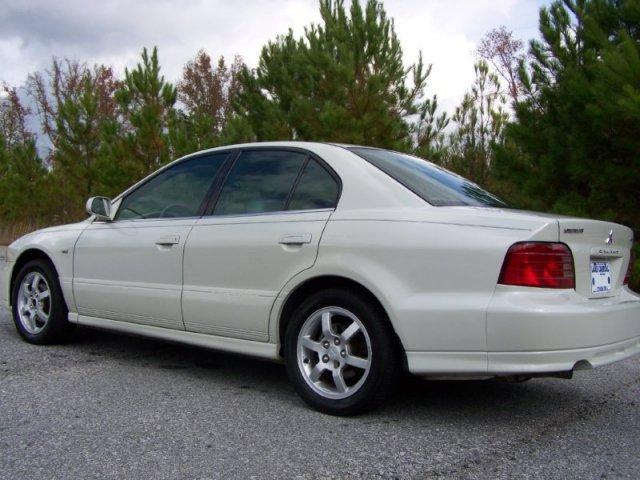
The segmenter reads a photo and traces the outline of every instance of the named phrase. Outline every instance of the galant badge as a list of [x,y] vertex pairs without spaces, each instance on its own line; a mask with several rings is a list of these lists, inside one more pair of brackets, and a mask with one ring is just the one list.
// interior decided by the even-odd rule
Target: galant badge
[[613,243],[614,239],[613,230],[610,230],[610,231],[605,241],[605,242],[607,245],[611,245]]

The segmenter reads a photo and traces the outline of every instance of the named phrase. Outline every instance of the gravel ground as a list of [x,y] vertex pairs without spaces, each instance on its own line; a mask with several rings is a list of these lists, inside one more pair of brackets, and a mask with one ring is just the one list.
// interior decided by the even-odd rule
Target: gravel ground
[[537,379],[520,385],[491,382],[429,382],[411,378],[403,382],[395,399],[380,411],[354,418],[333,418],[307,409],[289,386],[283,366],[215,352],[89,330],[79,330],[74,344],[40,348],[21,342],[6,311],[0,314],[0,479],[177,478],[417,478],[640,478],[640,359],[635,358],[591,372],[580,372],[573,380]]

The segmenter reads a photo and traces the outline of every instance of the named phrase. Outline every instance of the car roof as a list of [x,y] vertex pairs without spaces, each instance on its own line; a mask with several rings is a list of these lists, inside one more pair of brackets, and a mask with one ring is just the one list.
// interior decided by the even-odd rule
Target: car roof
[[301,141],[297,141],[276,141],[250,142],[235,144],[223,145],[190,153],[178,159],[179,160],[205,153],[235,149],[266,147],[279,147],[300,148],[313,150],[314,147],[323,146],[331,146],[344,149],[355,148],[363,148],[380,149],[379,147],[375,147],[363,145],[333,142]]

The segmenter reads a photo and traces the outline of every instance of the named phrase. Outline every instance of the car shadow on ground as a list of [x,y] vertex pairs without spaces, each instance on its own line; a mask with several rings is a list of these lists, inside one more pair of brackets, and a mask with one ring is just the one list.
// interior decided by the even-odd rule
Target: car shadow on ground
[[[582,392],[565,379],[535,379],[525,383],[513,384],[489,380],[470,380],[430,381],[405,374],[400,380],[396,394],[383,408],[369,415],[411,418],[441,416],[451,418],[461,415],[468,421],[488,422],[503,419],[531,418],[531,414],[537,412],[547,415],[553,410],[562,409],[565,401],[574,405],[581,400]],[[283,400],[295,405],[301,405],[288,379],[283,365],[242,356],[156,340],[85,328],[79,328],[72,343],[67,346],[93,357],[105,356],[130,363],[134,366],[149,367],[165,370],[180,371],[181,375],[196,375],[199,381],[224,382],[233,381],[240,388],[257,395],[278,391]],[[589,403],[589,399],[585,397],[584,402]]]

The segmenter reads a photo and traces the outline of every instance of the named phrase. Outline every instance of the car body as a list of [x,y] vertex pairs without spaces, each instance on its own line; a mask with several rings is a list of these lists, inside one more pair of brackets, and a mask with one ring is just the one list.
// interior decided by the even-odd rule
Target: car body
[[[509,209],[473,184],[425,162],[431,175],[456,184],[471,196],[470,205],[428,203],[410,177],[395,176],[373,157],[396,154],[382,150],[322,143],[272,142],[217,148],[182,158],[144,179],[105,206],[108,216],[94,215],[79,223],[42,229],[22,237],[9,246],[2,272],[1,302],[8,307],[18,271],[29,259],[47,259],[55,269],[70,323],[121,331],[281,361],[288,318],[306,297],[324,289],[341,288],[356,292],[378,308],[400,353],[398,361],[411,373],[425,377],[521,377],[570,374],[574,370],[601,366],[640,352],[640,297],[623,284],[634,236],[630,228],[612,223]],[[570,252],[575,285],[563,289],[501,284],[506,257],[514,245],[553,245]],[[292,162],[286,210],[279,203],[276,184],[260,201],[250,199],[251,188],[266,189],[260,174],[271,175],[259,160],[266,156],[274,161]],[[307,182],[307,197],[321,184],[334,193],[335,201],[293,205],[304,176],[292,159],[324,170],[321,180]],[[170,204],[147,218],[131,211],[147,208],[145,202],[158,203],[182,190],[181,183],[196,195],[206,192],[198,209]],[[147,187],[190,161],[207,183],[194,186],[175,173],[172,187]],[[604,268],[607,284],[595,293],[593,268]],[[234,164],[248,158],[244,167]]]

